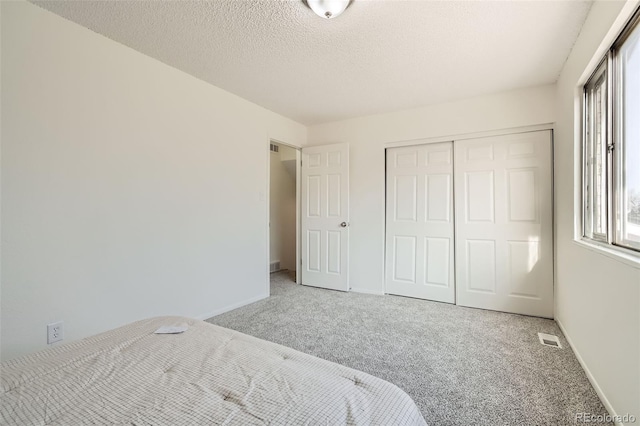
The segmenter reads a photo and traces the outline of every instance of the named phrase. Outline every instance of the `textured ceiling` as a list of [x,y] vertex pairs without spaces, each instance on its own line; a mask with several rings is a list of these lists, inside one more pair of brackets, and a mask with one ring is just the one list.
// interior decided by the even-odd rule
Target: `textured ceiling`
[[343,15],[331,20],[320,19],[299,0],[127,1],[47,1],[36,4],[132,48],[262,106],[307,125],[416,107],[518,88],[555,82],[587,15],[591,2],[573,1],[448,1],[355,0]]

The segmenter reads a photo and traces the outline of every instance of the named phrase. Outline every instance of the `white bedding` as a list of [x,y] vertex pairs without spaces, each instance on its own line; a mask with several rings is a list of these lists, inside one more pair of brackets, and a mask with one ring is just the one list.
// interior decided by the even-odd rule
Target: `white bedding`
[[[221,424],[246,425],[261,424],[284,425],[424,425],[423,417],[409,396],[392,384],[367,374],[272,343],[204,322],[180,317],[159,317],[138,322],[82,340],[5,362],[0,373],[0,424],[39,425],[47,424],[68,425],[103,424],[170,425]],[[188,323],[189,329],[181,334],[152,334],[160,326]]]

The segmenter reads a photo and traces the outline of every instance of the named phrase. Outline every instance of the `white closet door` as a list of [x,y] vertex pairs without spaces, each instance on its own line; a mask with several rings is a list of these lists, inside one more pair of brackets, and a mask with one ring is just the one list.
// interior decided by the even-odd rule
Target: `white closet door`
[[386,293],[451,303],[455,301],[453,256],[454,252],[453,191],[453,161],[452,142],[387,149],[386,272]]
[[553,271],[551,137],[550,130],[511,135],[459,141],[455,141],[456,221],[456,260],[457,304],[465,306],[553,318]]
[[345,291],[349,290],[348,272],[349,268],[349,147],[347,143],[331,145],[302,148],[302,159],[301,176],[302,188],[301,192],[302,264],[301,283],[307,285]]

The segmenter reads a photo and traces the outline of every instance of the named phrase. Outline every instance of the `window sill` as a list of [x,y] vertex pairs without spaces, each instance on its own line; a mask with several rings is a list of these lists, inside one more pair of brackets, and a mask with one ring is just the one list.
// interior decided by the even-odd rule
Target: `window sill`
[[640,269],[640,253],[635,253],[631,251],[604,243],[600,243],[592,240],[574,239],[574,243],[585,248],[608,257],[612,259],[630,266],[637,269]]

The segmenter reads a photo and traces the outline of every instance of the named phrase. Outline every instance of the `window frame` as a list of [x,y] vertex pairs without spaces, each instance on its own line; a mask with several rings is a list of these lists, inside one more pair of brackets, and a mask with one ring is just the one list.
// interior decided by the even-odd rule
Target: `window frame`
[[[640,260],[640,243],[630,242],[624,238],[622,228],[625,222],[622,216],[625,189],[623,185],[625,165],[624,148],[624,140],[622,136],[622,119],[618,116],[622,108],[622,88],[618,79],[618,52],[634,31],[640,31],[640,8],[634,12],[629,20],[582,87],[582,129],[580,150],[581,180],[581,189],[580,240],[594,245],[611,248],[627,256]],[[592,158],[591,152],[595,147],[593,132],[593,89],[601,78],[605,73],[606,85],[606,115],[605,130],[606,143],[605,152],[606,158],[602,162],[606,179],[604,199],[606,207],[605,234],[594,232],[594,214],[593,185],[595,181],[592,167],[588,163]]]

